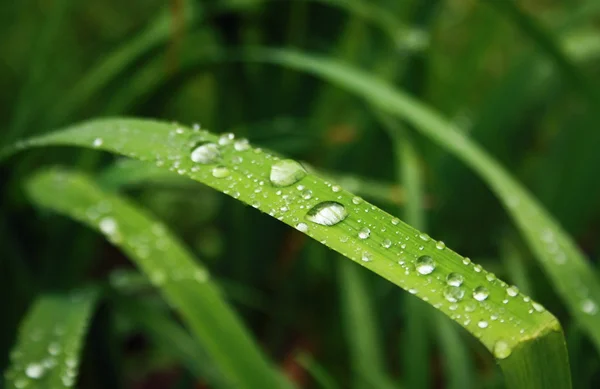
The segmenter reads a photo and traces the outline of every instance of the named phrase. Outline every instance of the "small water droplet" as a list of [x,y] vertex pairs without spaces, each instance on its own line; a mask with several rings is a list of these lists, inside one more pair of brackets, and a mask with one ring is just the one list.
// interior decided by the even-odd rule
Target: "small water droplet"
[[308,225],[305,223],[301,222],[296,225],[297,230],[298,230],[305,233],[308,231]]
[[418,258],[415,265],[417,272],[423,275],[426,275],[431,273],[435,270],[436,264],[435,266],[435,261],[431,257],[427,255],[423,255]]
[[325,201],[316,205],[309,210],[306,215],[306,219],[317,224],[327,226],[332,226],[344,220],[349,215],[343,205],[337,202],[329,201]]
[[453,286],[457,286],[455,287],[461,286],[464,281],[464,277],[460,273],[452,272],[447,276],[446,280],[448,285]]
[[496,341],[493,348],[493,355],[498,359],[504,359],[511,355],[512,350],[511,349],[510,345],[505,341],[500,339],[500,340]]
[[488,289],[482,286],[479,286],[474,289],[473,294],[473,298],[478,301],[483,301],[487,299],[489,295],[489,293]]
[[306,171],[301,164],[296,161],[289,159],[285,159],[275,162],[271,167],[270,176],[270,180],[273,185],[277,187],[286,187],[296,183],[306,176]]
[[358,205],[362,202],[362,198],[361,198],[357,196],[356,196],[352,198],[352,203],[356,205]]
[[371,232],[369,228],[365,227],[359,231],[358,236],[359,238],[364,240],[365,239],[369,238]]
[[236,136],[232,133],[224,133],[219,137],[218,144],[221,145],[228,145],[232,143],[235,137]]
[[101,138],[98,138],[94,139],[93,143],[93,147],[97,148],[98,147],[102,146],[103,143],[103,139]]
[[218,146],[216,144],[209,142],[200,142],[192,151],[190,157],[193,162],[204,164],[211,164],[216,162],[221,156]]
[[372,254],[366,251],[364,252],[363,253],[361,258],[363,260],[361,261],[368,262],[372,261]]
[[42,377],[44,375],[45,371],[44,367],[40,364],[36,363],[32,363],[26,366],[25,372],[28,377],[33,379],[37,379]]
[[543,312],[545,311],[545,307],[542,305],[534,301],[532,303],[532,307],[533,307],[535,311],[539,312]]
[[395,218],[394,217],[391,221],[392,224],[394,225],[398,225],[400,221],[399,219]]
[[386,239],[381,243],[382,247],[383,247],[387,249],[391,247],[392,243],[391,240],[387,239]]
[[333,192],[337,192],[336,193],[340,191],[341,189],[342,188],[338,185],[333,185],[331,188]]
[[249,149],[250,147],[249,141],[247,139],[241,138],[243,139],[239,139],[234,142],[234,149],[237,151],[244,151]]
[[507,295],[511,297],[514,297],[518,295],[519,293],[519,289],[515,286],[514,285],[509,287],[506,290]]
[[61,347],[59,343],[52,343],[48,346],[48,350],[49,354],[55,356],[59,354],[61,350]]
[[598,306],[597,305],[593,300],[589,299],[586,299],[582,301],[580,306],[582,311],[583,312],[589,315],[594,315],[596,314],[598,310]]
[[477,325],[478,325],[478,327],[483,329],[487,328],[489,324],[488,323],[488,322],[484,320],[480,320]]
[[218,178],[223,178],[228,177],[231,173],[229,169],[227,167],[223,166],[218,166],[214,168],[213,167],[212,173],[213,177]]
[[111,217],[106,217],[102,219],[101,219],[99,223],[99,230],[106,235],[110,236],[114,235],[117,231],[118,227],[118,225],[115,219]]
[[302,198],[306,200],[307,200],[311,199],[312,195],[312,191],[307,189],[308,190],[303,191],[302,194]]
[[442,241],[438,241],[436,244],[436,248],[440,250],[446,249],[445,248],[446,246],[444,242]]
[[463,264],[465,265],[469,265],[471,262],[470,258],[466,257],[464,257],[462,261]]
[[463,299],[465,293],[464,289],[461,288],[457,286],[448,286],[444,288],[444,292],[443,293],[446,300],[454,303],[459,301]]
[[487,273],[486,275],[486,279],[491,282],[495,280],[496,278],[495,274],[493,273]]
[[419,233],[419,238],[424,241],[429,241],[430,239],[430,238],[427,234],[423,233],[421,233],[420,235]]

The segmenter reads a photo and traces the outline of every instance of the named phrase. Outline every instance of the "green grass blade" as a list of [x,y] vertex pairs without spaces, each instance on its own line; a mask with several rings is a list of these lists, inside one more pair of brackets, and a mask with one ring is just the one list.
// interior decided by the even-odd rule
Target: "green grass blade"
[[350,346],[350,360],[354,377],[352,387],[357,388],[373,387],[378,388],[393,388],[394,386],[387,378],[382,349],[375,319],[376,316],[372,309],[373,303],[370,299],[369,290],[364,275],[356,265],[346,261],[337,263],[340,282],[342,309],[344,316],[346,339]]
[[70,388],[75,384],[77,378],[80,354],[86,333],[97,299],[98,291],[91,289],[73,291],[69,294],[45,294],[36,300],[21,325],[17,342],[11,354],[11,364],[6,373],[6,377],[8,388],[22,388],[29,387],[53,389]]
[[[69,145],[100,149],[144,160],[199,181],[261,210],[317,240],[424,300],[460,324],[480,340],[499,360],[501,366],[506,367],[505,360],[522,360],[535,366],[537,351],[546,348],[554,352],[549,361],[561,360],[561,364],[553,366],[544,378],[553,380],[555,388],[570,388],[568,365],[561,328],[555,317],[522,294],[511,296],[515,290],[453,251],[378,208],[313,174],[303,174],[295,167],[283,178],[292,178],[300,183],[281,187],[270,184],[270,173],[278,158],[262,150],[249,147],[242,141],[232,143],[227,136],[218,137],[205,131],[194,131],[182,126],[147,120],[125,119],[100,119],[73,126],[63,130],[22,142],[15,148],[4,150],[0,155],[7,155],[24,148],[57,145]],[[368,96],[382,108],[396,112],[396,107],[411,109],[404,115],[437,138],[449,141],[449,149],[456,148],[464,155],[473,155],[502,179],[501,184],[510,183],[511,196],[516,195],[521,203],[510,205],[526,212],[535,203],[507,174],[458,132],[448,132],[445,122],[412,100],[397,93],[363,74],[317,59],[308,59],[300,54],[281,54],[270,57],[284,63],[286,58],[293,63],[323,67],[331,72],[330,77],[371,92]],[[48,187],[35,192],[49,206],[61,205],[63,211],[72,213],[97,228],[97,221],[90,222],[79,208],[76,213],[72,205],[85,198],[69,199],[61,193],[70,181],[53,182],[47,174],[44,182],[38,178],[37,183],[46,183]],[[321,218],[308,218],[308,211],[325,201],[339,202],[338,211],[331,220],[339,222],[332,226],[321,225]],[[457,292],[464,292],[464,299],[451,303],[444,292],[447,286],[446,278],[452,271],[464,275],[464,282]],[[197,148],[198,142],[208,142],[214,144],[201,150],[213,150],[198,160],[212,163],[196,163],[191,158],[191,151]],[[515,388],[538,388],[540,383],[531,371],[530,377],[520,382]],[[480,301],[473,298],[472,294],[478,286],[488,289],[487,298]],[[435,268],[423,265],[423,256],[430,256],[436,264]],[[340,205],[346,210],[348,216],[340,222]],[[124,220],[130,224],[133,214],[128,211]],[[137,255],[131,246],[124,246],[128,253]],[[178,246],[172,246],[169,251],[180,253]],[[87,181],[85,194],[93,188]]]
[[171,319],[167,314],[147,303],[124,298],[120,296],[114,300],[119,313],[126,317],[143,330],[153,342],[167,353],[173,355],[185,365],[196,377],[204,379],[214,388],[230,388],[228,384],[214,367],[210,358],[201,345],[180,326]]
[[323,389],[339,389],[339,387],[334,380],[326,370],[320,365],[309,355],[305,353],[300,353],[296,358],[299,364],[305,368],[313,378],[316,383],[318,384],[318,388]]
[[517,225],[574,317],[584,326],[596,345],[600,350],[600,317],[598,306],[600,299],[600,283],[592,268],[581,251],[569,236],[528,191],[520,184],[495,160],[457,128],[433,110],[408,95],[398,91],[376,78],[349,66],[328,59],[292,51],[276,50],[257,50],[251,55],[252,59],[272,62],[302,70],[320,76],[361,96],[380,109],[404,119],[425,135],[461,160],[481,177],[498,197]]
[[192,332],[203,345],[230,385],[242,388],[278,388],[285,387],[283,380],[270,366],[236,316],[223,300],[221,293],[210,279],[205,268],[194,261],[186,249],[158,222],[123,199],[103,191],[84,175],[65,171],[50,171],[38,174],[30,179],[27,186],[29,196],[36,204],[67,215],[103,232],[111,242],[118,246],[126,253],[163,293],[168,302],[178,309]]

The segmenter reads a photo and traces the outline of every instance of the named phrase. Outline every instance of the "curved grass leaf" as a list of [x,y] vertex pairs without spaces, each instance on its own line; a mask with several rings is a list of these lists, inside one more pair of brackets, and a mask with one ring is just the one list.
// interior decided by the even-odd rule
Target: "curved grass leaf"
[[406,121],[438,144],[461,160],[479,175],[499,198],[509,214],[514,220],[572,314],[586,329],[589,335],[600,350],[600,317],[598,305],[600,301],[600,283],[595,273],[581,251],[568,235],[527,190],[512,177],[502,166],[453,125],[431,109],[408,95],[396,90],[378,79],[356,69],[328,59],[292,51],[280,50],[257,50],[247,57],[252,59],[275,63],[312,73],[362,96],[375,106]]
[[[20,143],[16,148],[3,151],[4,156],[23,148],[62,145],[93,147],[147,161],[199,181],[261,210],[294,227],[431,304],[460,324],[480,340],[497,357],[514,388],[543,388],[550,381],[555,388],[570,388],[570,381],[562,331],[555,317],[490,273],[389,214],[313,174],[300,174],[299,165],[291,162],[281,163],[278,158],[262,150],[250,147],[242,140],[234,142],[226,135],[218,137],[205,131],[194,131],[179,125],[146,120],[126,119],[102,119],[88,122]],[[89,206],[107,197],[112,200],[114,216],[120,215],[124,228],[145,224],[138,214],[124,212],[123,203],[110,196],[103,195],[88,182],[80,179],[57,181],[57,176],[43,175],[34,181],[34,199],[44,205],[67,212],[97,228],[98,220],[91,221],[82,209],[74,209],[74,204],[82,201]],[[382,108],[389,109],[403,100],[373,80],[335,65],[333,78],[346,75],[357,76],[356,83],[366,89],[385,93]],[[448,290],[447,278],[451,273],[460,273],[465,279],[459,288]],[[334,211],[315,218],[315,209],[331,206],[331,201],[336,202]],[[269,57],[284,62],[285,58],[307,61],[303,56],[281,54]],[[545,363],[552,364],[545,375],[533,374],[533,369]],[[123,239],[125,250],[137,258],[139,247],[131,246]],[[454,141],[460,135],[440,131],[438,135]],[[152,265],[138,257],[141,266],[151,274]],[[520,208],[527,208],[529,198],[522,194]],[[426,124],[437,124],[439,119],[426,115]],[[526,366],[524,370],[506,368],[508,363]],[[271,173],[281,171],[285,174],[274,178],[275,184],[270,182]],[[466,139],[460,138],[461,150],[469,146]],[[423,109],[413,103],[411,107],[423,116]],[[166,284],[175,290],[186,284]],[[169,249],[180,254],[180,247],[170,245]],[[307,64],[326,64],[314,59]],[[207,284],[191,283],[196,289]],[[185,298],[188,294],[178,293],[175,297]],[[82,184],[85,190],[72,191]],[[344,213],[348,214],[343,221],[339,220]],[[97,198],[87,199],[92,192]],[[277,161],[279,169],[272,168]],[[185,309],[191,301],[185,300]],[[324,225],[340,221],[332,226]]]
[[17,342],[11,354],[11,364],[6,373],[8,388],[24,388],[28,387],[56,389],[73,387],[76,381],[78,370],[80,354],[87,328],[97,300],[97,290],[87,289],[65,294],[46,294],[37,299],[26,316],[21,326]]
[[125,298],[119,294],[119,298],[114,300],[119,313],[125,316],[144,331],[149,337],[153,341],[167,353],[173,355],[185,365],[188,370],[197,377],[203,379],[210,384],[211,388],[226,389],[230,387],[213,365],[210,358],[199,343],[167,315],[150,304]]
[[281,377],[272,369],[238,319],[223,300],[221,293],[210,279],[204,267],[194,261],[189,253],[161,224],[128,202],[115,195],[105,193],[83,174],[57,170],[37,174],[28,181],[27,188],[29,196],[36,204],[70,216],[105,234],[109,240],[123,250],[164,294],[165,299],[177,309],[195,336],[202,344],[231,386],[238,388],[279,388],[286,387]]

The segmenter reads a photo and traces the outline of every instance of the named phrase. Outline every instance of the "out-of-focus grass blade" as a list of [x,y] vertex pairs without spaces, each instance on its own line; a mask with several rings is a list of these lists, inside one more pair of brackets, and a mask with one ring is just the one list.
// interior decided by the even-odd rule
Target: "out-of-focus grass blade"
[[394,115],[412,124],[415,128],[460,159],[478,174],[497,195],[535,253],[540,263],[554,284],[573,316],[578,318],[600,350],[600,317],[598,305],[600,301],[600,283],[595,273],[579,248],[530,193],[509,174],[502,166],[452,124],[424,104],[372,76],[354,68],[329,59],[293,51],[279,50],[257,49],[247,56],[251,59],[272,62],[309,72],[341,86],[361,96],[380,109]]
[[369,387],[385,389],[395,387],[387,377],[383,356],[385,351],[381,346],[379,335],[377,331],[376,316],[372,309],[374,305],[370,298],[370,293],[360,269],[355,264],[341,260],[338,264],[339,282],[341,292],[342,308],[345,318],[344,322],[347,342],[350,348],[350,360],[354,377],[352,386],[357,389]]
[[303,353],[297,356],[296,359],[302,367],[303,367],[307,370],[321,389],[339,389],[339,387],[331,376],[327,372],[324,368],[317,363],[310,355]]
[[551,58],[553,63],[559,68],[564,77],[584,95],[594,107],[599,108],[600,95],[597,91],[592,83],[583,76],[581,72],[557,43],[558,39],[553,37],[549,32],[544,29],[534,20],[520,9],[518,3],[510,1],[492,1],[484,3],[495,7],[506,14],[512,20]]
[[166,352],[175,356],[197,377],[206,380],[212,387],[225,389],[231,386],[222,378],[202,346],[172,319],[158,309],[147,303],[131,300],[120,295],[115,301],[119,313],[135,323],[160,347]]
[[[245,202],[292,226],[426,301],[459,323],[470,332],[497,357],[513,388],[544,388],[550,383],[556,388],[570,388],[570,380],[562,330],[556,319],[541,306],[497,278],[438,242],[340,187],[304,170],[294,162],[282,160],[258,148],[251,148],[245,139],[234,140],[230,134],[217,136],[205,131],[195,131],[174,123],[169,124],[147,120],[125,119],[101,119],[84,123],[26,141],[0,152],[0,159],[28,147],[68,145],[101,149],[144,160],[206,184],[241,201]],[[152,224],[139,221],[139,214],[124,211],[119,200],[119,212],[115,213],[115,199],[109,195],[113,208],[97,207],[101,197],[87,200],[84,195],[99,192],[86,180],[85,189],[76,200],[64,194],[72,185],[59,174],[44,174],[33,181],[37,201],[64,211],[112,234],[128,232],[132,222],[137,226]],[[349,74],[363,89],[375,88],[375,95],[384,90],[382,107],[404,106],[402,96],[362,74],[337,65],[332,67],[336,77]],[[141,242],[135,241],[133,246],[125,244],[123,248],[156,280],[152,273],[156,265],[139,256]],[[164,239],[145,239],[144,244],[159,244],[170,253],[168,262],[183,266],[181,248],[176,245],[163,246]],[[413,101],[408,105],[417,111],[416,117],[426,116],[425,123],[439,124],[439,119]],[[207,283],[184,282],[185,278],[176,284],[165,283],[166,292],[184,287],[195,288],[206,287]],[[183,301],[182,308],[200,309],[197,303],[187,300],[189,288],[170,300]],[[462,274],[465,280],[458,289],[448,289],[447,277],[452,273]],[[102,222],[103,216],[110,218],[123,217],[118,223]],[[85,199],[88,207],[74,209],[74,204]],[[524,368],[507,370],[507,360]],[[440,131],[442,139],[449,136],[453,142],[457,136]],[[183,274],[198,274],[189,264]],[[548,374],[532,374],[537,365]],[[287,54],[293,59],[307,61],[302,55]],[[281,61],[288,56],[280,54],[269,59]],[[144,255],[161,254],[154,251],[142,250]],[[97,205],[87,215],[85,211],[92,203]],[[193,328],[207,324],[193,321]],[[526,195],[520,195],[519,200],[530,201]],[[459,149],[467,147],[463,138]],[[477,150],[484,163],[489,161]],[[323,63],[312,58],[308,63]],[[81,183],[80,175],[75,182]]]
[[[82,105],[90,101],[94,95],[113,80],[142,55],[163,43],[171,36],[173,19],[169,9],[165,9],[161,14],[140,33],[114,51],[84,75],[78,83],[61,99],[50,113],[49,119],[50,123],[61,123],[79,110]],[[185,0],[184,24],[190,24],[200,15],[200,9],[192,5],[191,1]]]
[[28,387],[53,389],[68,388],[72,387],[76,382],[80,360],[80,353],[84,340],[89,322],[94,309],[98,294],[95,289],[84,289],[65,294],[45,294],[38,298],[30,309],[21,325],[17,342],[11,354],[11,364],[6,373],[7,384],[10,389],[15,389]]
[[32,177],[27,184],[28,195],[36,204],[70,216],[101,232],[114,244],[120,247],[138,266],[163,293],[168,302],[177,308],[192,332],[201,343],[230,385],[242,388],[286,388],[285,382],[269,364],[235,315],[223,300],[221,293],[209,278],[206,269],[194,261],[189,253],[161,224],[125,200],[115,195],[104,192],[83,174],[57,170],[40,173]]

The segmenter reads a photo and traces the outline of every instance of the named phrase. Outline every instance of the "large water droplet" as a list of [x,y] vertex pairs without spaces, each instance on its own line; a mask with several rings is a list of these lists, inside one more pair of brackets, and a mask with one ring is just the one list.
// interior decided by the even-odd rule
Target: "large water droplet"
[[498,340],[494,345],[493,350],[493,355],[498,359],[504,359],[511,355],[512,350],[510,346],[506,341],[502,340]]
[[343,205],[337,202],[331,201],[325,201],[316,205],[309,210],[306,215],[306,219],[317,224],[327,226],[332,226],[344,220],[349,215]]
[[465,293],[464,289],[461,288],[457,286],[446,286],[443,293],[446,300],[450,302],[457,302],[463,299]]
[[418,258],[415,265],[417,272],[423,275],[426,275],[432,273],[435,269],[435,261],[430,256],[424,255]]
[[489,293],[488,289],[482,286],[479,286],[474,289],[473,294],[473,298],[477,300],[478,301],[483,301],[487,299],[489,295]]
[[271,167],[270,180],[273,185],[279,187],[285,187],[294,184],[306,176],[306,171],[301,164],[296,161],[288,159],[284,159],[276,162]]
[[458,273],[452,272],[447,276],[446,280],[448,285],[457,287],[461,285],[464,281],[464,276]]
[[208,142],[204,142],[197,145],[192,151],[190,157],[193,162],[204,164],[211,164],[216,162],[221,156],[218,146],[216,144]]

